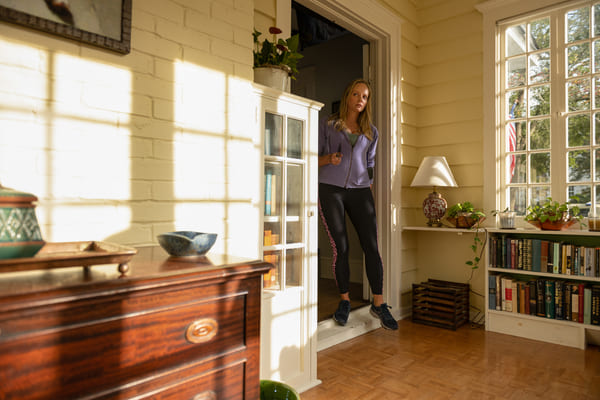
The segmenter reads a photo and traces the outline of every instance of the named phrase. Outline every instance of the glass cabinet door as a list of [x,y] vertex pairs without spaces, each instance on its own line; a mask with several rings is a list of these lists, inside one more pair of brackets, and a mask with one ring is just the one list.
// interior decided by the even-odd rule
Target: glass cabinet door
[[305,249],[304,228],[305,164],[303,145],[305,134],[305,125],[304,121],[282,115],[266,112],[264,118],[264,189],[264,260],[273,264],[276,268],[264,276],[264,288],[275,290],[282,290],[290,286],[299,286],[301,282],[302,261]]

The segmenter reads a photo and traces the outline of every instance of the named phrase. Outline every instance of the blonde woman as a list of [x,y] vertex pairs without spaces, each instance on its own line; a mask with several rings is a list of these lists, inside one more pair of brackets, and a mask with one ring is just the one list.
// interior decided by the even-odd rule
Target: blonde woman
[[371,122],[371,109],[370,104],[371,90],[367,81],[358,78],[349,84],[343,94],[339,111],[321,124],[319,130],[319,211],[333,251],[333,270],[340,296],[340,301],[337,309],[333,315],[334,321],[343,326],[347,323],[351,307],[349,293],[349,247],[345,219],[346,212],[356,230],[365,258],[366,271],[373,298],[370,310],[371,314],[380,320],[382,327],[393,330],[398,329],[398,324],[389,311],[389,307],[383,300],[383,265],[378,248],[375,206],[371,188],[372,187],[378,132]]

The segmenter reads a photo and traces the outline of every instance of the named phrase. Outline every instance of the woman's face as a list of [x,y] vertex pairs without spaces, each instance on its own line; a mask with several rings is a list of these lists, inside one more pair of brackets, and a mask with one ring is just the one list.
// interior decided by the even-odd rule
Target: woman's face
[[367,85],[362,83],[358,83],[351,90],[347,100],[348,111],[350,112],[354,111],[359,113],[363,111],[367,103],[369,95],[369,91]]

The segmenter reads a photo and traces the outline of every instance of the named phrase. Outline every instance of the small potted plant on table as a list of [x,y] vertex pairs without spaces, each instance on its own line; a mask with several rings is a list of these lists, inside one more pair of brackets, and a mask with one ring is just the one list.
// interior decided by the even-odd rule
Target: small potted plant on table
[[491,212],[493,216],[498,216],[501,229],[515,229],[515,223],[516,211],[511,211],[508,207],[501,211],[497,210],[492,210]]

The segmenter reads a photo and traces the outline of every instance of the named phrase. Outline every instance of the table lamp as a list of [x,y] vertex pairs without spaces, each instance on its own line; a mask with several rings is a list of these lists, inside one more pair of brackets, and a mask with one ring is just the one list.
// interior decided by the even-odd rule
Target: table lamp
[[445,214],[447,207],[447,203],[440,193],[436,192],[436,187],[456,187],[458,186],[449,167],[445,157],[441,156],[428,156],[423,159],[411,184],[411,187],[433,187],[433,190],[423,202],[423,210],[424,214],[428,219],[427,226],[441,227],[441,219]]

